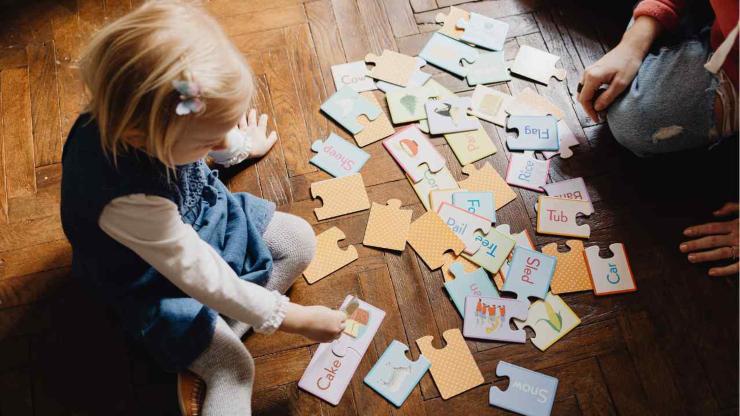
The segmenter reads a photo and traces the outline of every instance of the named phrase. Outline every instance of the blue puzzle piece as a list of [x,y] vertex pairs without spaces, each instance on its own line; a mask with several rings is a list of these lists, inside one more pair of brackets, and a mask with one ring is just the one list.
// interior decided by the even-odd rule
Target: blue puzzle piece
[[334,94],[325,102],[319,108],[350,132],[356,134],[363,130],[364,126],[358,122],[357,118],[361,115],[367,116],[369,120],[374,120],[379,117],[381,110],[376,104],[363,97],[349,86],[345,86]]
[[533,416],[546,416],[550,415],[558,385],[558,379],[544,374],[526,369],[503,361],[499,361],[496,371],[497,376],[501,377],[505,376],[509,378],[509,384],[507,390],[503,391],[497,387],[491,386],[489,393],[489,404],[524,415]]
[[468,66],[468,72],[466,76],[467,81],[470,86],[474,86],[480,84],[486,84],[499,82],[510,81],[511,77],[510,73],[504,59],[504,51],[490,52],[481,53],[475,63]]
[[556,263],[556,258],[539,252],[522,247],[516,246],[513,252],[513,256],[505,280],[503,291],[512,292],[516,293],[519,300],[528,301],[528,297],[535,297],[540,299],[544,299],[550,286]]
[[472,295],[490,297],[499,297],[499,293],[484,270],[480,268],[471,273],[465,273],[462,263],[455,262],[450,265],[449,270],[455,277],[455,279],[444,283],[444,286],[451,298],[461,316],[465,317],[465,297]]
[[461,61],[464,60],[469,63],[475,62],[479,54],[474,48],[463,43],[435,32],[419,54],[419,56],[428,62],[447,71],[462,77],[466,76],[468,71],[468,67],[464,67]]
[[507,23],[471,11],[469,20],[459,19],[457,23],[457,28],[463,28],[464,32],[460,38],[460,40],[488,49],[499,51],[503,51],[505,41],[509,26]]
[[325,141],[317,140],[313,142],[311,149],[317,153],[309,162],[313,164],[335,177],[347,176],[359,172],[371,155],[356,146],[344,140],[332,132]]
[[508,116],[507,125],[507,129],[516,129],[518,132],[518,138],[507,137],[507,145],[510,150],[546,150],[551,151],[559,149],[559,142],[557,128],[557,119],[551,115],[543,116],[512,116]]
[[405,354],[409,349],[406,345],[394,339],[364,379],[365,383],[396,406],[400,407],[420,380],[430,367],[430,361],[420,354],[418,361],[409,361]]
[[492,192],[456,192],[452,194],[452,204],[458,207],[465,209],[470,212],[483,217],[490,219],[492,223],[496,221],[496,217],[494,195]]

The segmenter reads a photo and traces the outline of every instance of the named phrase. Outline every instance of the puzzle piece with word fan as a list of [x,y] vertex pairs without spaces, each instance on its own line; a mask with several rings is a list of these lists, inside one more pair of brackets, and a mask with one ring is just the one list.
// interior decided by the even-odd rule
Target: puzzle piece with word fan
[[609,247],[612,253],[612,257],[604,258],[599,255],[599,246],[590,246],[585,249],[585,253],[595,295],[599,296],[606,295],[633,292],[637,290],[636,284],[623,243],[613,243]]
[[374,120],[380,116],[381,110],[377,105],[362,96],[348,85],[339,90],[319,107],[323,111],[343,127],[353,134],[357,134],[364,128],[358,121],[359,116],[364,115],[370,120]]
[[487,274],[482,268],[478,268],[472,272],[465,272],[463,263],[459,262],[455,262],[450,265],[449,270],[452,275],[454,275],[454,279],[444,283],[445,288],[461,316],[465,317],[465,301],[466,297],[472,295],[498,298],[499,294]]
[[432,344],[433,336],[426,336],[415,340],[422,354],[431,362],[430,372],[443,400],[450,398],[480,385],[485,381],[459,329],[455,328],[446,330],[442,335],[447,344],[443,349],[437,349]]
[[543,352],[581,323],[581,320],[559,296],[549,292],[546,296],[544,300],[539,300],[535,302],[530,306],[527,319],[525,321],[515,320],[516,327],[521,329],[528,325],[534,332],[536,336],[529,339],[534,345]]
[[579,225],[577,222],[578,213],[589,217],[594,211],[590,201],[585,201],[551,197],[547,196],[539,196],[537,204],[537,232],[543,234],[571,237],[584,238],[589,238],[591,230],[589,225],[585,224]]
[[458,76],[463,77],[467,75],[469,68],[462,64],[463,60],[470,64],[474,63],[478,58],[479,54],[476,49],[463,43],[438,33],[434,33],[428,42],[418,55],[431,64]]
[[493,385],[489,391],[489,403],[493,406],[499,407],[519,414],[531,416],[550,416],[558,385],[558,379],[541,373],[532,371],[500,360],[496,369],[496,375],[500,377],[509,377],[508,389],[504,391]]
[[560,57],[539,49],[526,45],[521,45],[511,68],[511,73],[519,75],[533,80],[548,86],[550,78],[554,77],[561,81],[565,80],[566,74],[565,69],[554,67]]
[[350,244],[345,250],[338,247],[338,241],[345,239],[345,235],[338,227],[333,227],[317,235],[316,252],[314,258],[303,273],[306,280],[309,284],[314,283],[357,259],[358,255],[356,248]]

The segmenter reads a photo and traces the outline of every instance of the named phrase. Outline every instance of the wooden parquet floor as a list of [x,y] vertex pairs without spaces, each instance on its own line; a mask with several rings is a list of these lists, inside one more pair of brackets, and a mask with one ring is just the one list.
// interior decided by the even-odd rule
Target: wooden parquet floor
[[[233,190],[253,192],[312,222],[317,233],[337,224],[347,235],[346,243],[361,243],[368,212],[317,223],[311,210],[321,203],[310,199],[309,184],[327,176],[308,163],[311,141],[332,132],[345,133],[319,113],[319,104],[335,90],[329,67],[387,49],[415,55],[435,29],[434,15],[451,4],[501,19],[510,25],[505,55],[510,60],[522,44],[558,53],[569,78],[546,87],[518,79],[494,87],[514,94],[530,86],[560,106],[580,143],[569,160],[552,159],[552,181],[584,176],[597,213],[588,220],[594,230],[588,244],[622,242],[627,246],[640,291],[629,295],[596,298],[590,292],[563,296],[583,323],[544,354],[529,344],[468,342],[487,384],[444,402],[427,374],[402,408],[397,410],[363,384],[361,379],[393,338],[410,345],[414,359],[418,354],[414,339],[461,325],[461,320],[444,293],[440,271],[429,271],[410,248],[398,255],[359,246],[360,260],[310,287],[300,278],[289,294],[297,303],[337,305],[347,293],[355,293],[388,313],[339,407],[331,406],[299,390],[296,384],[316,347],[305,339],[292,335],[250,336],[246,343],[257,361],[255,414],[386,414],[449,415],[502,413],[486,404],[489,384],[505,385],[494,369],[501,359],[555,376],[560,380],[554,414],[738,414],[738,280],[706,277],[706,267],[688,264],[677,249],[683,227],[706,220],[724,200],[737,200],[737,148],[734,143],[717,150],[640,161],[617,145],[605,125],[589,119],[571,97],[582,70],[614,46],[630,15],[629,3],[523,0],[491,0],[467,3],[463,0],[212,0],[207,5],[252,64],[259,84],[258,107],[268,115],[281,140],[266,158],[245,168],[223,172]],[[136,0],[13,1],[0,9],[0,415],[178,415],[174,375],[161,372],[139,348],[124,338],[109,310],[69,276],[70,250],[61,229],[58,215],[61,149],[66,135],[84,101],[75,66],[82,45],[95,30],[135,6]],[[398,198],[418,216],[424,209],[391,158],[378,142],[366,148],[373,156],[362,172],[372,201]],[[519,198],[498,212],[499,222],[532,234],[538,247],[558,239],[533,233],[534,193],[517,189]],[[509,156],[501,128],[485,124],[499,151],[487,160],[503,173]],[[436,80],[464,96],[471,89],[462,81],[427,65]],[[461,180],[460,166],[444,140],[434,139],[456,178]]]

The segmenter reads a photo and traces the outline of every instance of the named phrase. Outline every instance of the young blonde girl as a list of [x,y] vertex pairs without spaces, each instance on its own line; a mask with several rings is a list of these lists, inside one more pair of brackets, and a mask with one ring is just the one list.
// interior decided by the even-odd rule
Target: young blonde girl
[[255,109],[246,114],[254,89],[250,68],[213,19],[198,7],[169,1],[147,3],[96,33],[81,62],[82,79],[89,93],[87,112],[81,115],[70,132],[64,149],[61,210],[64,230],[73,247],[73,273],[93,286],[118,314],[125,329],[145,346],[166,370],[181,371],[188,369],[204,379],[207,388],[202,410],[203,415],[249,415],[254,368],[252,358],[240,340],[249,327],[266,334],[279,330],[301,334],[320,342],[337,338],[344,326],[345,314],[322,306],[299,306],[283,295],[312,259],[316,241],[311,227],[300,218],[274,210],[274,204],[246,193],[231,193],[202,160],[210,154],[216,162],[228,166],[266,153],[276,140],[275,133],[266,134],[267,116],[256,117]]

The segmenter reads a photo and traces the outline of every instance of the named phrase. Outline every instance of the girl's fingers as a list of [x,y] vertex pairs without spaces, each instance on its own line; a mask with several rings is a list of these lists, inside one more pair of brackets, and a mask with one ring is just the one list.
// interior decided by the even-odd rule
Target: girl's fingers
[[694,252],[694,251],[734,245],[732,239],[729,235],[710,235],[712,236],[703,237],[698,239],[685,242],[680,244],[680,251],[685,253]]
[[593,106],[594,104],[594,97],[602,82],[603,75],[598,67],[590,67],[583,73],[582,82],[583,86],[577,98],[588,115],[594,120],[598,120],[598,116]]
[[735,252],[732,247],[727,246],[705,251],[696,253],[692,253],[688,255],[688,260],[693,263],[699,263],[703,262],[720,260],[725,259],[732,258]]
[[238,122],[237,127],[241,130],[246,130],[246,129],[248,126],[246,117],[246,113],[244,114],[243,114]]
[[726,203],[726,204],[716,211],[713,214],[718,217],[727,216],[731,214],[736,213],[740,210],[740,206],[736,203]]
[[690,227],[684,230],[684,235],[691,237],[697,237],[707,235],[716,235],[727,234],[731,232],[733,228],[732,222],[712,222],[714,223],[709,223]]
[[715,267],[710,269],[708,273],[711,276],[719,277],[720,276],[728,276],[737,275],[739,270],[739,263],[735,263],[730,265],[721,267]]
[[256,109],[251,109],[249,113],[248,120],[248,125],[251,127],[256,126],[257,122],[256,115],[257,114]]
[[261,131],[266,132],[267,126],[268,117],[266,114],[262,114],[259,118],[258,127]]
[[277,135],[275,131],[272,131],[267,138],[267,141],[268,149],[270,148],[276,143],[277,139]]

